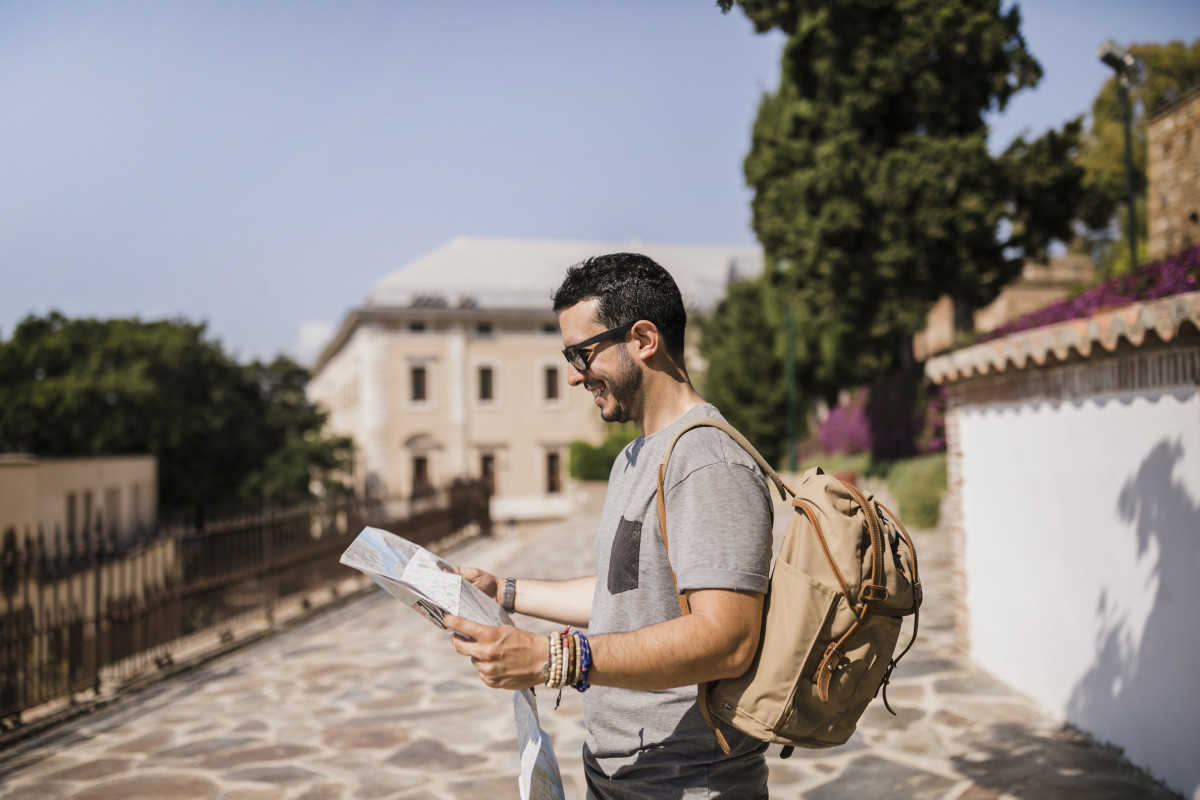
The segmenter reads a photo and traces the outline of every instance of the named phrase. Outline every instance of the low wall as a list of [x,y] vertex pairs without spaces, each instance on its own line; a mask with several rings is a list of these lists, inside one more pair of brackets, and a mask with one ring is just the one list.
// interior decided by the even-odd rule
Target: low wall
[[1200,663],[1200,402],[1200,344],[1191,340],[1092,355],[1090,359],[987,374],[951,384],[948,425],[953,518],[949,524],[958,533],[960,638],[976,663],[1085,731],[1125,749],[1126,755],[1190,798],[1200,798],[1200,761],[1194,755],[1200,736],[1200,694],[1191,686],[1196,663]]

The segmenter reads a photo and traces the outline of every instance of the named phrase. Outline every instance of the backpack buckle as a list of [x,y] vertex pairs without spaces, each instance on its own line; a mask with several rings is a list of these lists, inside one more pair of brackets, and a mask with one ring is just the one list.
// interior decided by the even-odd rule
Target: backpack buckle
[[878,602],[887,601],[889,594],[886,587],[874,584],[869,584],[862,587],[861,596],[864,601],[873,601]]

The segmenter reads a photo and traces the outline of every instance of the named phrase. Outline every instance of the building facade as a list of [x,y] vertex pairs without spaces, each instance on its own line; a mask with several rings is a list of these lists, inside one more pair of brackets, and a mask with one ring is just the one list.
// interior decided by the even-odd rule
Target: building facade
[[590,395],[579,388],[569,389],[556,317],[550,308],[550,293],[561,283],[567,267],[597,254],[626,251],[644,252],[674,275],[690,312],[705,312],[716,306],[731,278],[754,276],[763,268],[758,248],[682,247],[621,243],[459,238],[383,278],[370,290],[362,306],[350,312],[316,362],[309,397],[328,414],[329,432],[352,437],[356,444],[355,483],[360,490],[415,495],[459,477],[483,478],[494,486],[492,516],[498,520],[560,516],[571,508],[566,491],[568,445],[577,439],[600,443],[606,431]]
[[1194,754],[1200,738],[1200,693],[1186,689],[1200,655],[1200,586],[1195,579],[1200,547],[1200,292],[1192,292],[1018,333],[931,359],[925,366],[929,379],[947,387],[947,492],[942,515],[954,543],[956,631],[961,645],[981,667],[1091,735],[1124,748],[1125,754],[1189,798],[1200,797],[1200,764]]
[[1156,113],[1147,122],[1147,253],[1151,261],[1164,258],[1200,241],[1200,89]]
[[0,454],[0,534],[14,528],[20,544],[27,533],[33,538],[41,530],[46,538],[47,552],[53,553],[55,537],[81,537],[85,529],[94,535],[99,528],[122,549],[131,546],[139,537],[151,534],[157,527],[157,469],[155,457],[148,455],[48,458],[19,454]]

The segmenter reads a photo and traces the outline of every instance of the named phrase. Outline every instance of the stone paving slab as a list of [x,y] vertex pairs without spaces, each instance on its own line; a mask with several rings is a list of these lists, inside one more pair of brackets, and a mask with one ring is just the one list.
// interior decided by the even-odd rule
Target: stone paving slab
[[[454,653],[444,634],[379,590],[188,673],[173,678],[15,746],[0,755],[0,800],[177,798],[184,800],[341,800],[379,798],[489,800],[517,797],[518,764],[510,694],[484,688],[467,660]],[[947,598],[949,553],[943,532],[916,532],[927,599],[921,621],[921,639],[896,672],[888,697],[898,714],[891,717],[880,703],[871,707],[850,743],[830,751],[798,751],[788,761],[769,754],[771,796],[777,799],[829,800],[855,796],[923,800],[1037,800],[1063,798],[1176,798],[1111,750],[1061,726],[1029,700],[980,671],[954,649]],[[591,535],[598,518],[600,497],[593,490],[573,519],[506,536],[466,543],[450,555],[451,560],[530,577],[573,577],[591,570]],[[547,691],[538,699],[543,725],[554,741],[569,799],[584,797],[580,751],[584,737],[578,693],[568,690],[556,712]],[[524,618],[520,624],[547,632],[550,624]]]

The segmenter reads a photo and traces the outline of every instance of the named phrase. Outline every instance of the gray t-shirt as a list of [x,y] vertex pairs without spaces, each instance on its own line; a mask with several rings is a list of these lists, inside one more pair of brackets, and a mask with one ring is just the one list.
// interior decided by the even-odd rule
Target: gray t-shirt
[[[766,798],[765,744],[722,725],[732,752],[726,757],[700,714],[695,685],[666,690],[642,691],[595,686],[583,695],[583,711],[588,733],[583,755],[590,797],[614,800],[653,798]],[[670,557],[681,590],[715,588],[766,593],[772,549],[772,505],[764,479],[755,461],[723,432],[707,426],[687,432],[673,450],[665,481]],[[618,457],[611,471],[605,506],[595,542],[596,584],[588,632],[595,634],[629,632],[680,616],[659,529],[656,500],[658,464],[674,436],[690,421],[721,415],[707,402],[687,411],[681,418],[652,436],[635,439]]]

